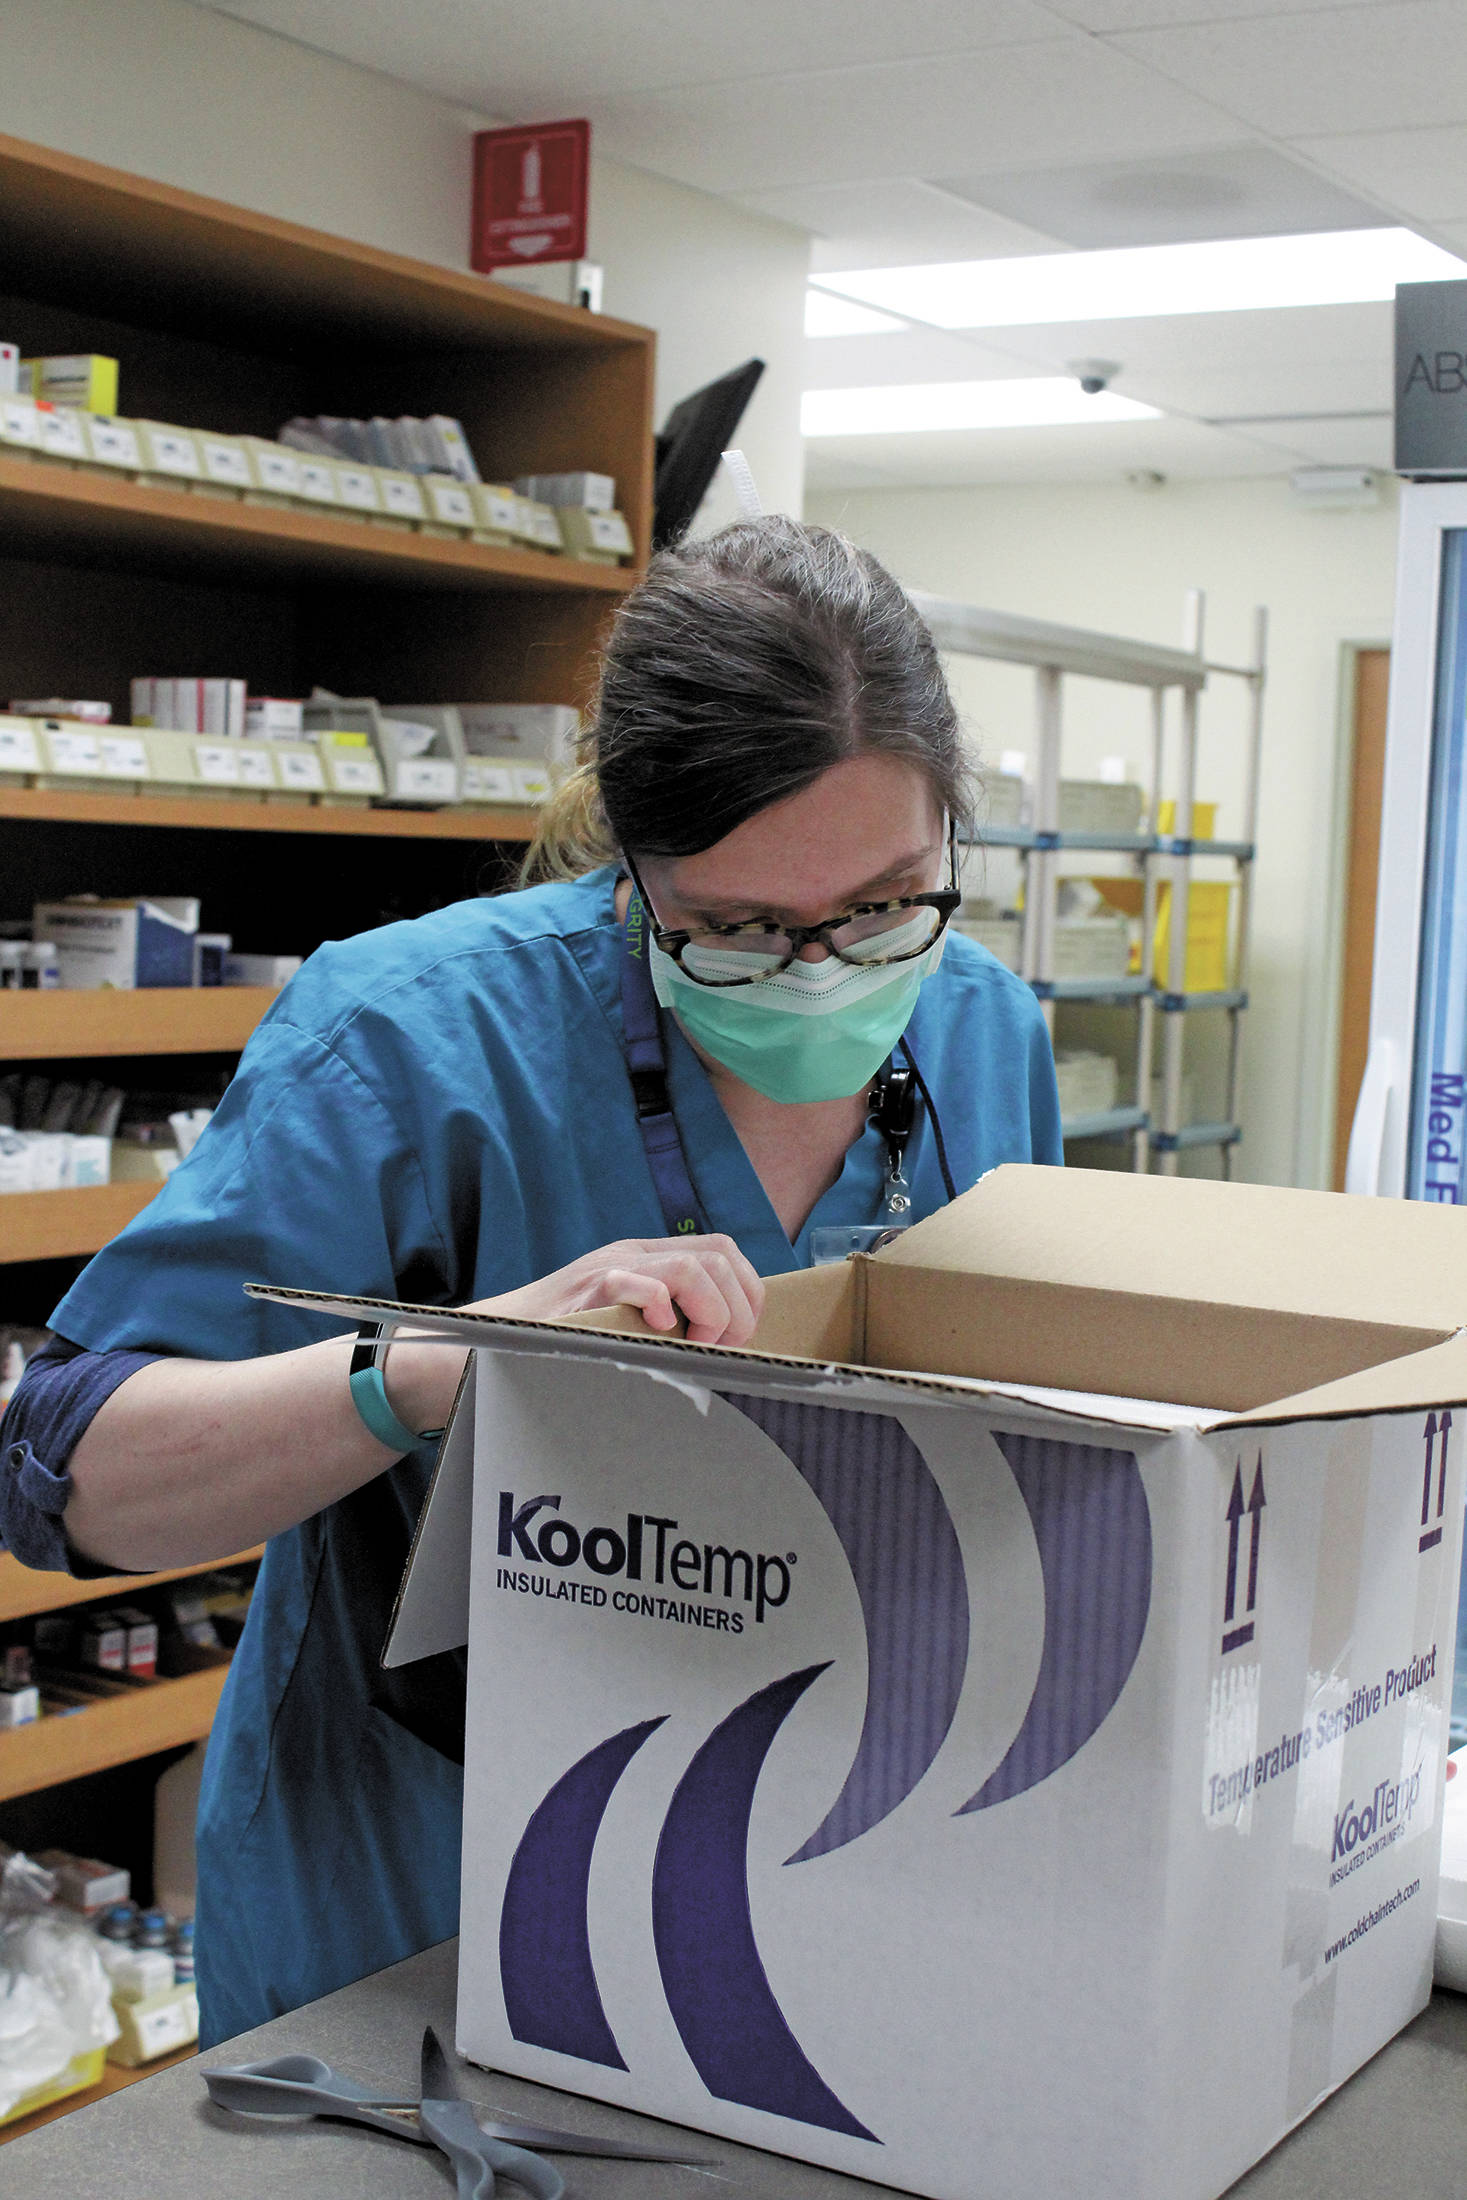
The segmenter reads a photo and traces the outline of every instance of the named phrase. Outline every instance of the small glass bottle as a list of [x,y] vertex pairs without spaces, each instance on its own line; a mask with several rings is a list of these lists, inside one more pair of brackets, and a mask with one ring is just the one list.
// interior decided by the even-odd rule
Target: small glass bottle
[[23,989],[46,990],[59,989],[61,983],[58,952],[54,942],[38,941],[22,948],[21,983]]
[[193,1984],[195,1979],[194,1948],[194,1924],[192,1920],[183,1920],[175,1927],[172,1944],[176,1984]]

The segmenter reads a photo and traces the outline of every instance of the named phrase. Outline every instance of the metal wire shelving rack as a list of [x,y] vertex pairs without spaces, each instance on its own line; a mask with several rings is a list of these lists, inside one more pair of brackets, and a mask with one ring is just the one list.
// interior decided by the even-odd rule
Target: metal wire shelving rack
[[[917,592],[913,598],[943,652],[1032,667],[1035,673],[1034,814],[1030,826],[984,826],[975,836],[977,844],[1020,851],[1025,885],[1019,969],[1042,1003],[1052,1035],[1057,1004],[1071,1000],[1134,1006],[1134,1076],[1129,1100],[1109,1110],[1065,1119],[1065,1139],[1124,1138],[1130,1141],[1133,1170],[1176,1174],[1181,1152],[1207,1147],[1218,1148],[1224,1176],[1243,1133],[1240,1107],[1267,659],[1267,612],[1254,611],[1251,662],[1241,665],[1208,660],[1203,646],[1205,600],[1199,590],[1186,597],[1183,647],[1174,649],[994,611]],[[1150,694],[1150,753],[1145,832],[1125,834],[1061,831],[1059,822],[1065,679],[1076,676],[1120,683]],[[1066,978],[1055,975],[1055,940],[1062,857],[1075,852],[1127,856],[1138,866],[1142,882],[1140,974],[1119,978]],[[1241,681],[1246,689],[1241,840],[1207,839],[1193,836],[1202,696],[1211,680]],[[1237,887],[1228,986],[1203,992],[1186,989],[1192,866],[1203,857],[1229,861]],[[1185,1020],[1199,1013],[1229,1019],[1222,1117],[1182,1121]],[[1159,887],[1165,880],[1170,898],[1165,978],[1154,980]],[[1157,830],[1164,798],[1173,804],[1171,832]],[[1159,1028],[1160,1099],[1152,1113]],[[1166,772],[1169,746],[1176,756],[1170,788]]]

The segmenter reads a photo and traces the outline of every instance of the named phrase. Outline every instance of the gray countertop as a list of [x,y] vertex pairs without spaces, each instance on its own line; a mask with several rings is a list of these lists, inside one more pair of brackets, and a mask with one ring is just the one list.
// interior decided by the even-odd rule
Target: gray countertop
[[[440,2155],[343,2123],[255,2127],[208,2105],[196,2061],[174,2067],[13,2142],[0,2153],[0,2189],[8,2200],[68,2200],[100,2188],[145,2200],[272,2200],[292,2192],[318,2200],[442,2200],[452,2189],[448,2165]],[[1467,2184],[1467,1998],[1439,1992],[1426,2012],[1234,2188],[1234,2200],[1460,2200]],[[452,2041],[457,1947],[451,1941],[229,2042],[202,2063],[255,2061],[290,2051],[311,2052],[390,2093],[416,2096],[421,2032],[430,2020]],[[880,2200],[888,2189],[702,2136],[691,2150],[716,2157],[716,2167],[705,2169],[561,2158],[575,2200],[715,2200],[719,2190],[783,2200]],[[481,2106],[580,2131],[650,2134],[678,2144],[682,2132],[516,2079],[468,2069],[464,2089]]]

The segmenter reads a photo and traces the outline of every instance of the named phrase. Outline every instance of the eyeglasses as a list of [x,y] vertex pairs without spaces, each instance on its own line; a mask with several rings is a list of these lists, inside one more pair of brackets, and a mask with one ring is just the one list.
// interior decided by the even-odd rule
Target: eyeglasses
[[933,946],[963,899],[957,883],[956,826],[950,825],[948,838],[951,885],[918,895],[860,905],[813,926],[780,928],[758,922],[709,925],[694,931],[661,927],[631,856],[623,856],[658,945],[694,983],[713,988],[743,987],[776,976],[791,966],[806,946],[817,942],[842,963],[859,967],[881,967],[914,959]]

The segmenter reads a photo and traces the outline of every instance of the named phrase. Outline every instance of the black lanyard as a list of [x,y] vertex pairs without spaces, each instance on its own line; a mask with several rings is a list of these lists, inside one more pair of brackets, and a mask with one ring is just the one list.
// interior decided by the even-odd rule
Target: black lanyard
[[634,888],[626,916],[620,983],[627,1062],[646,1157],[670,1236],[706,1233],[707,1229],[691,1179],[670,1100],[658,1008],[647,960],[648,926],[640,900]]

